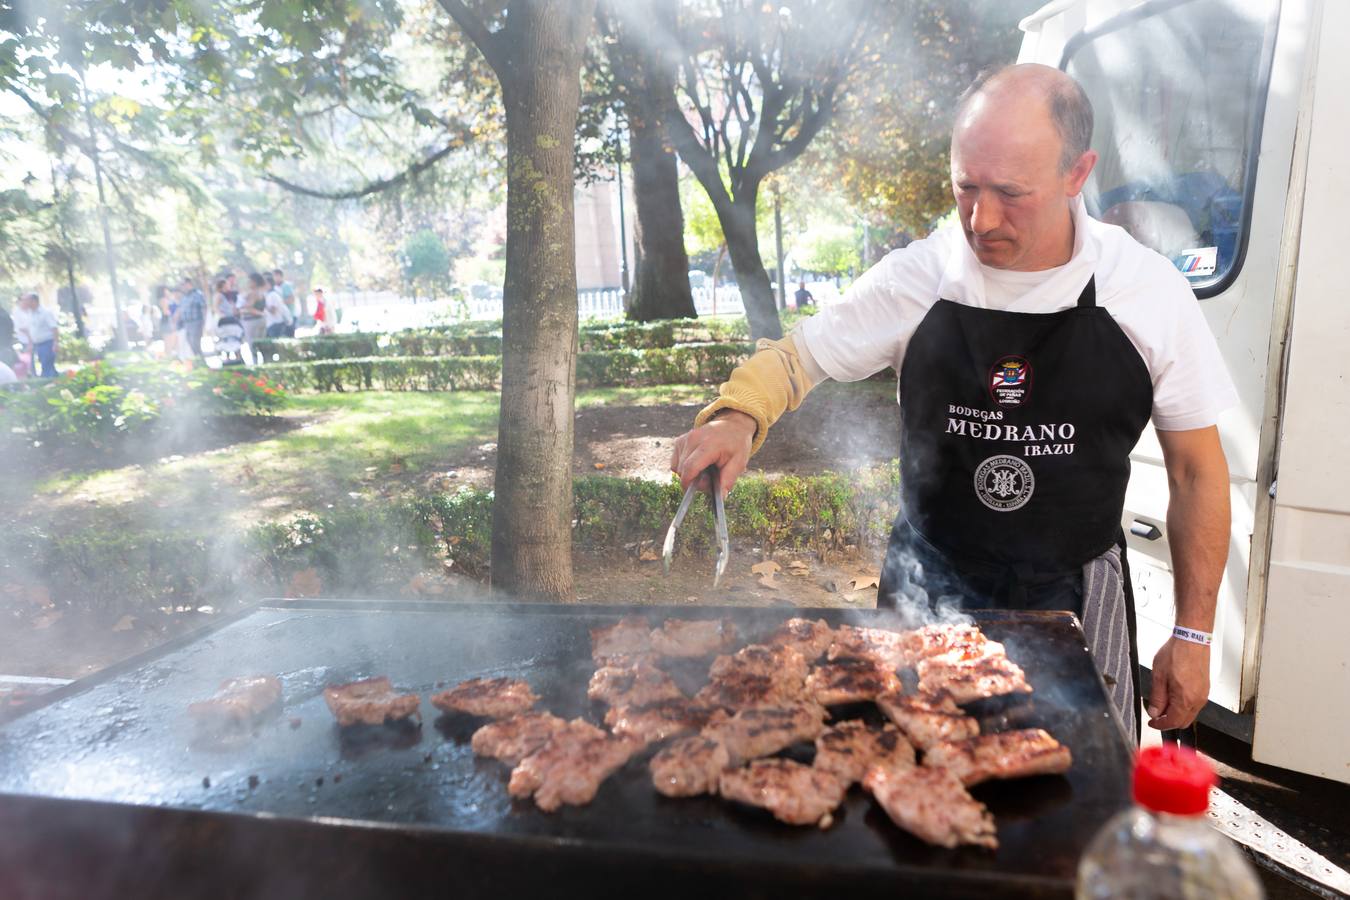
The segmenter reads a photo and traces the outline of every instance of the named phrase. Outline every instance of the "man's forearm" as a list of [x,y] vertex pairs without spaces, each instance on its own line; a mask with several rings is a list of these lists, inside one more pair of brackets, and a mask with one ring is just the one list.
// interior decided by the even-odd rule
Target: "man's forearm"
[[1177,626],[1213,632],[1217,596],[1228,554],[1230,511],[1229,489],[1226,465],[1212,464],[1188,467],[1174,476],[1169,475],[1170,495],[1167,517],[1168,535],[1172,555]]

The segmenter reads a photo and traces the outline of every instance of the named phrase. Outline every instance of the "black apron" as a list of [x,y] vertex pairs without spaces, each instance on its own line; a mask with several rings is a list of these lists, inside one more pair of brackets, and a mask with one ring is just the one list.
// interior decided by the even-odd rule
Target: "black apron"
[[[959,608],[1056,609],[1084,616],[1083,567],[1119,546],[1123,562],[1122,512],[1130,468],[1129,456],[1152,412],[1152,384],[1145,362],[1107,311],[1095,304],[1095,279],[1089,278],[1074,307],[1045,315],[986,309],[940,300],[929,310],[911,338],[900,372],[901,458],[901,510],[893,529],[879,585],[878,606],[902,609],[916,600],[929,609],[945,602]],[[1133,601],[1126,576],[1124,581],[1131,681],[1138,678]]]

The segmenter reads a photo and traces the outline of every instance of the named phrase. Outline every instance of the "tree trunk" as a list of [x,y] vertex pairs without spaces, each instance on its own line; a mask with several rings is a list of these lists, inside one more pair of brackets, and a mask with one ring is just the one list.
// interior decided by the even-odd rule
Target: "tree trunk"
[[511,43],[504,71],[498,70],[506,112],[508,149],[506,271],[503,307],[503,361],[491,555],[492,589],[513,599],[567,601],[573,598],[571,543],[574,392],[578,326],[573,203],[574,143],[579,104],[582,50],[592,20],[594,0],[538,0],[510,6]]
[[755,191],[747,190],[743,195],[730,203],[716,203],[715,206],[736,275],[750,328],[752,340],[763,338],[780,339],[783,333],[770,279],[760,254],[755,215]]
[[[655,92],[670,91],[670,85],[657,85],[645,90],[633,90],[626,99],[641,259],[636,286],[630,297],[627,312],[628,319],[639,321],[698,317],[688,279],[689,263],[684,244],[684,223],[679,192],[676,156],[667,144],[659,110],[648,98]],[[648,83],[662,76],[657,66],[649,64],[643,76]]]

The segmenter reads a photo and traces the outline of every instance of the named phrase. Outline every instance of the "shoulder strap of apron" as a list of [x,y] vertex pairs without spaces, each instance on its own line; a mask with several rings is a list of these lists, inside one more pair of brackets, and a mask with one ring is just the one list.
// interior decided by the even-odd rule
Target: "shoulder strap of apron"
[[1089,279],[1078,298],[1077,304],[1077,308],[1082,309],[1090,309],[1095,308],[1096,304],[1095,279],[1095,272]]

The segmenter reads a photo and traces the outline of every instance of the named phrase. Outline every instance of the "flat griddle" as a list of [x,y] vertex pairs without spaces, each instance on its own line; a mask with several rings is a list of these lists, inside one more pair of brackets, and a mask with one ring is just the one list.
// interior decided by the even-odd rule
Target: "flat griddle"
[[[794,614],[856,624],[889,624],[886,611],[384,603],[310,600],[270,602],[52,693],[40,706],[0,726],[0,897],[218,897],[477,896],[546,895],[688,896],[690,891],[735,890],[738,896],[889,895],[907,887],[945,896],[1069,895],[1079,854],[1102,823],[1129,802],[1130,750],[1073,615],[1056,613],[975,613],[979,625],[1024,667],[1035,692],[1030,698],[986,702],[978,708],[984,730],[1043,726],[1072,749],[1075,765],[1067,775],[981,785],[973,791],[997,816],[999,850],[931,848],[895,827],[861,789],[853,788],[828,831],[781,825],[766,813],[712,798],[667,799],[652,790],[644,755],[605,782],[592,805],[547,814],[506,794],[507,767],[472,755],[468,741],[479,720],[441,716],[427,701],[436,690],[476,676],[526,677],[554,713],[600,721],[604,708],[584,696],[591,671],[589,629],[629,616],[735,619],[744,641],[762,637]],[[284,708],[244,741],[222,745],[199,740],[185,709],[228,677],[259,673],[279,674],[284,684]],[[322,698],[323,686],[382,674],[422,696],[423,727],[338,730]],[[688,681],[706,672],[707,660],[676,675]]]

